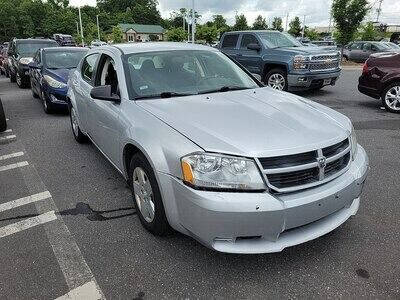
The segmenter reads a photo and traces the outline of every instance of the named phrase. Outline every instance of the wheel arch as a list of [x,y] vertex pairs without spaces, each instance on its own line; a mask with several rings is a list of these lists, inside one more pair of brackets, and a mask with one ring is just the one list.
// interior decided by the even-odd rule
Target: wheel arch
[[288,69],[287,65],[282,63],[278,63],[266,62],[264,65],[262,76],[263,81],[264,80],[267,73],[272,70],[275,69],[281,69],[288,73]]

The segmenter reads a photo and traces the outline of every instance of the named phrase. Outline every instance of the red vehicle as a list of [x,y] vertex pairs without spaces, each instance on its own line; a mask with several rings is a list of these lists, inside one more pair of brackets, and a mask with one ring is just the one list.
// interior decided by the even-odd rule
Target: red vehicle
[[377,54],[371,55],[364,65],[362,74],[359,79],[358,90],[362,93],[377,99],[381,99],[383,104],[388,111],[395,113],[400,113],[400,53],[381,53]]

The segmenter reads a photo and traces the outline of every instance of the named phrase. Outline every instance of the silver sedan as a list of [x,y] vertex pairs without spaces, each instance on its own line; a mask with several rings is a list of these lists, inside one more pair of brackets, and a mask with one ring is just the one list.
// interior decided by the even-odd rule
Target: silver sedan
[[358,143],[350,120],[342,114],[321,105],[297,96],[265,87],[245,69],[217,50],[206,46],[164,42],[159,43],[124,44],[91,49],[70,77],[68,94],[72,131],[75,138],[80,143],[90,139],[129,183],[140,220],[145,228],[156,235],[165,235],[173,229],[188,235],[206,246],[221,252],[240,253],[259,253],[278,252],[285,248],[314,239],[333,230],[357,212],[360,202],[360,196],[368,168],[368,156]]

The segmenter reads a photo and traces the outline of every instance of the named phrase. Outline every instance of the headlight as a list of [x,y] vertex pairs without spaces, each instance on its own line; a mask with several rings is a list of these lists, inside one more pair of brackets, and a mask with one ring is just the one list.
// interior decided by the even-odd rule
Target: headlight
[[351,143],[351,148],[352,158],[354,161],[358,146],[357,141],[356,134],[353,126],[352,124],[350,139]]
[[49,85],[50,86],[54,88],[63,88],[67,86],[66,84],[55,79],[48,75],[45,75],[43,76],[46,81]]
[[253,160],[245,158],[223,155],[207,153],[201,154],[193,154],[186,156],[181,159],[181,163],[184,182],[195,188],[218,190],[235,190],[240,191],[263,190],[267,189],[265,185],[259,170],[256,164]]
[[305,69],[307,68],[307,64],[308,58],[302,55],[295,55],[293,63],[294,69]]
[[22,64],[26,65],[33,61],[33,58],[27,57],[23,58],[22,57],[19,61],[20,64]]

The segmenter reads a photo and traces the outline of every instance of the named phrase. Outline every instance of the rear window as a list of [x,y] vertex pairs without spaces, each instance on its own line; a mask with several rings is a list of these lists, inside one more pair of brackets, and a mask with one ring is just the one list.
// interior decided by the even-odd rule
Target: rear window
[[222,48],[235,48],[238,40],[238,34],[229,34],[224,37],[222,45]]

